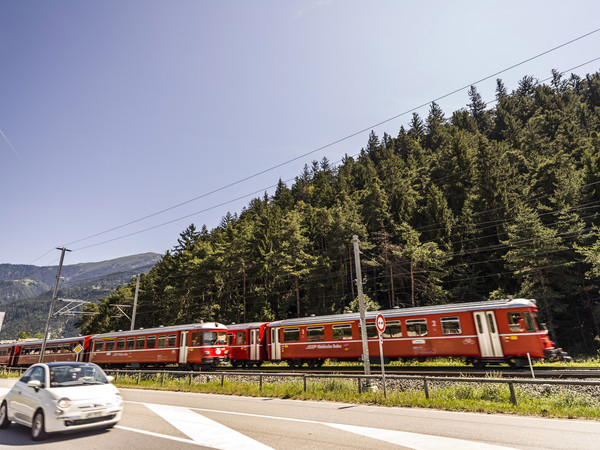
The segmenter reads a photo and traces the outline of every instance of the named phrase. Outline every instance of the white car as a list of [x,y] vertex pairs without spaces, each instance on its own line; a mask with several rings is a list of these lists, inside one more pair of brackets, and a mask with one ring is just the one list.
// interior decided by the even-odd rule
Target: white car
[[50,362],[32,365],[16,383],[6,396],[0,406],[0,428],[5,428],[14,422],[30,427],[32,439],[37,441],[45,437],[46,433],[73,431],[92,428],[111,428],[120,420],[122,412],[122,398],[116,387],[110,383],[114,377],[107,377],[99,366],[93,363],[79,362]]

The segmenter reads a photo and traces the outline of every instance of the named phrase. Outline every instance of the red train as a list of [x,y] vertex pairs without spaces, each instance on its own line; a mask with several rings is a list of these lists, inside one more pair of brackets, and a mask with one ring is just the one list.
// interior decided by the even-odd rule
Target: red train
[[[48,340],[44,354],[44,362],[57,361],[90,361],[106,367],[163,367],[167,365],[176,365],[184,368],[197,370],[201,367],[216,367],[227,363],[229,352],[226,341],[226,326],[216,323],[199,323],[186,325],[116,332],[72,338]],[[27,366],[38,362],[43,341],[22,341],[18,342],[0,344],[0,365],[15,366]]]
[[216,323],[199,323],[186,325],[133,330],[134,331],[106,333],[91,336],[88,360],[102,366],[115,367],[160,367],[168,364],[196,370],[202,366],[209,367],[215,367],[227,363],[229,352],[226,340],[226,326]]
[[[258,367],[265,361],[286,362],[293,368],[306,364],[319,367],[327,358],[345,361],[360,360],[362,356],[362,344],[358,313],[343,314],[231,325],[227,327],[217,323],[204,323],[116,332],[72,338],[48,340],[44,361],[82,360],[109,367],[152,367],[177,366],[189,369],[216,367],[230,361],[233,366]],[[565,352],[554,347],[543,324],[539,323],[536,302],[527,298],[366,312],[366,329],[370,356],[374,363],[379,363],[378,334],[374,323],[378,313],[384,316],[386,323],[383,339],[384,362],[406,358],[459,357],[476,366],[504,363],[514,366],[523,366],[529,357],[533,359],[548,358],[569,359]],[[0,365],[23,366],[38,362],[42,342],[37,340],[0,344]]]
[[[449,357],[461,357],[478,367],[505,362],[512,366],[523,366],[529,358],[565,358],[566,353],[554,347],[543,324],[538,322],[538,312],[534,300],[524,299],[504,300],[366,312],[366,329],[368,337],[369,354],[373,362],[379,363],[378,333],[375,326],[375,317],[381,313],[387,322],[383,335],[384,362],[406,358]],[[292,367],[298,367],[306,363],[310,366],[319,366],[328,358],[347,361],[360,359],[362,355],[362,345],[359,313],[290,319],[267,323],[240,324],[228,327],[231,363],[235,366],[259,365],[264,361],[285,361]]]

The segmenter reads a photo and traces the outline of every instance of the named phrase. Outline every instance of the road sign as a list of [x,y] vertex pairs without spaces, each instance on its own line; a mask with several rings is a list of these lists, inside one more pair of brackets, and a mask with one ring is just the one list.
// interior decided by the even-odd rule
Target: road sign
[[378,314],[376,318],[376,326],[379,332],[382,333],[383,333],[386,327],[386,325],[384,317],[380,314]]
[[82,350],[83,352],[83,346],[80,344],[79,344],[72,350],[77,354],[79,354]]

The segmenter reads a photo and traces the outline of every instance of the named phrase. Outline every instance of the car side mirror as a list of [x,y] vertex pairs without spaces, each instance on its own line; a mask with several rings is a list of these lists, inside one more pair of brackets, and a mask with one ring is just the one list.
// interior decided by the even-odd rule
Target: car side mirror
[[114,377],[109,375],[106,378],[109,383],[114,381]]
[[29,380],[31,381],[27,382],[27,386],[34,388],[37,392],[42,386],[42,384],[40,380]]

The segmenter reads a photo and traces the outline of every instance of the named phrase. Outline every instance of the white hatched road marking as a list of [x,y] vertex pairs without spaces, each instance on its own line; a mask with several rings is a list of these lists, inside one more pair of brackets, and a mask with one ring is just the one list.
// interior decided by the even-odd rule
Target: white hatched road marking
[[[510,448],[501,446],[465,440],[415,433],[392,430],[315,421],[300,419],[255,414],[196,408],[189,408],[127,401],[126,403],[142,404],[185,434],[190,437],[190,440],[148,431],[117,425],[115,428],[185,443],[211,447],[225,450],[234,449],[267,449],[271,448],[221,424],[192,411],[196,411],[262,418],[272,420],[279,420],[323,425],[371,438],[418,450],[460,449],[465,450],[506,450]],[[5,388],[0,388],[0,397],[4,396],[10,389]]]
[[457,449],[466,450],[506,450],[511,448],[452,438],[443,437],[391,430],[374,428],[359,426],[354,426],[328,423],[326,425],[349,432],[410,448],[418,450],[453,450]]
[[242,450],[249,449],[258,449],[262,450],[271,448],[221,424],[198,414],[187,408],[181,407],[162,405],[143,403],[146,407],[188,436],[196,443],[220,449],[238,449]]
[[[194,408],[189,408],[141,403],[184,433],[194,439],[194,443],[206,442],[206,432],[213,433],[216,440],[227,440],[230,433],[236,433],[261,447],[251,447],[246,444],[239,446],[219,446],[209,443],[204,443],[222,449],[245,448],[270,448],[220,424],[193,412],[193,410],[203,412],[217,413],[242,416],[315,424],[327,426],[367,437],[418,450],[448,449],[475,450],[508,450],[512,448],[459,439],[385,429],[347,425],[316,421],[256,414]],[[215,428],[202,429],[201,426],[205,424],[216,424]],[[187,410],[185,414],[176,410]],[[223,433],[220,437],[217,433]],[[169,416],[172,412],[173,416]]]

